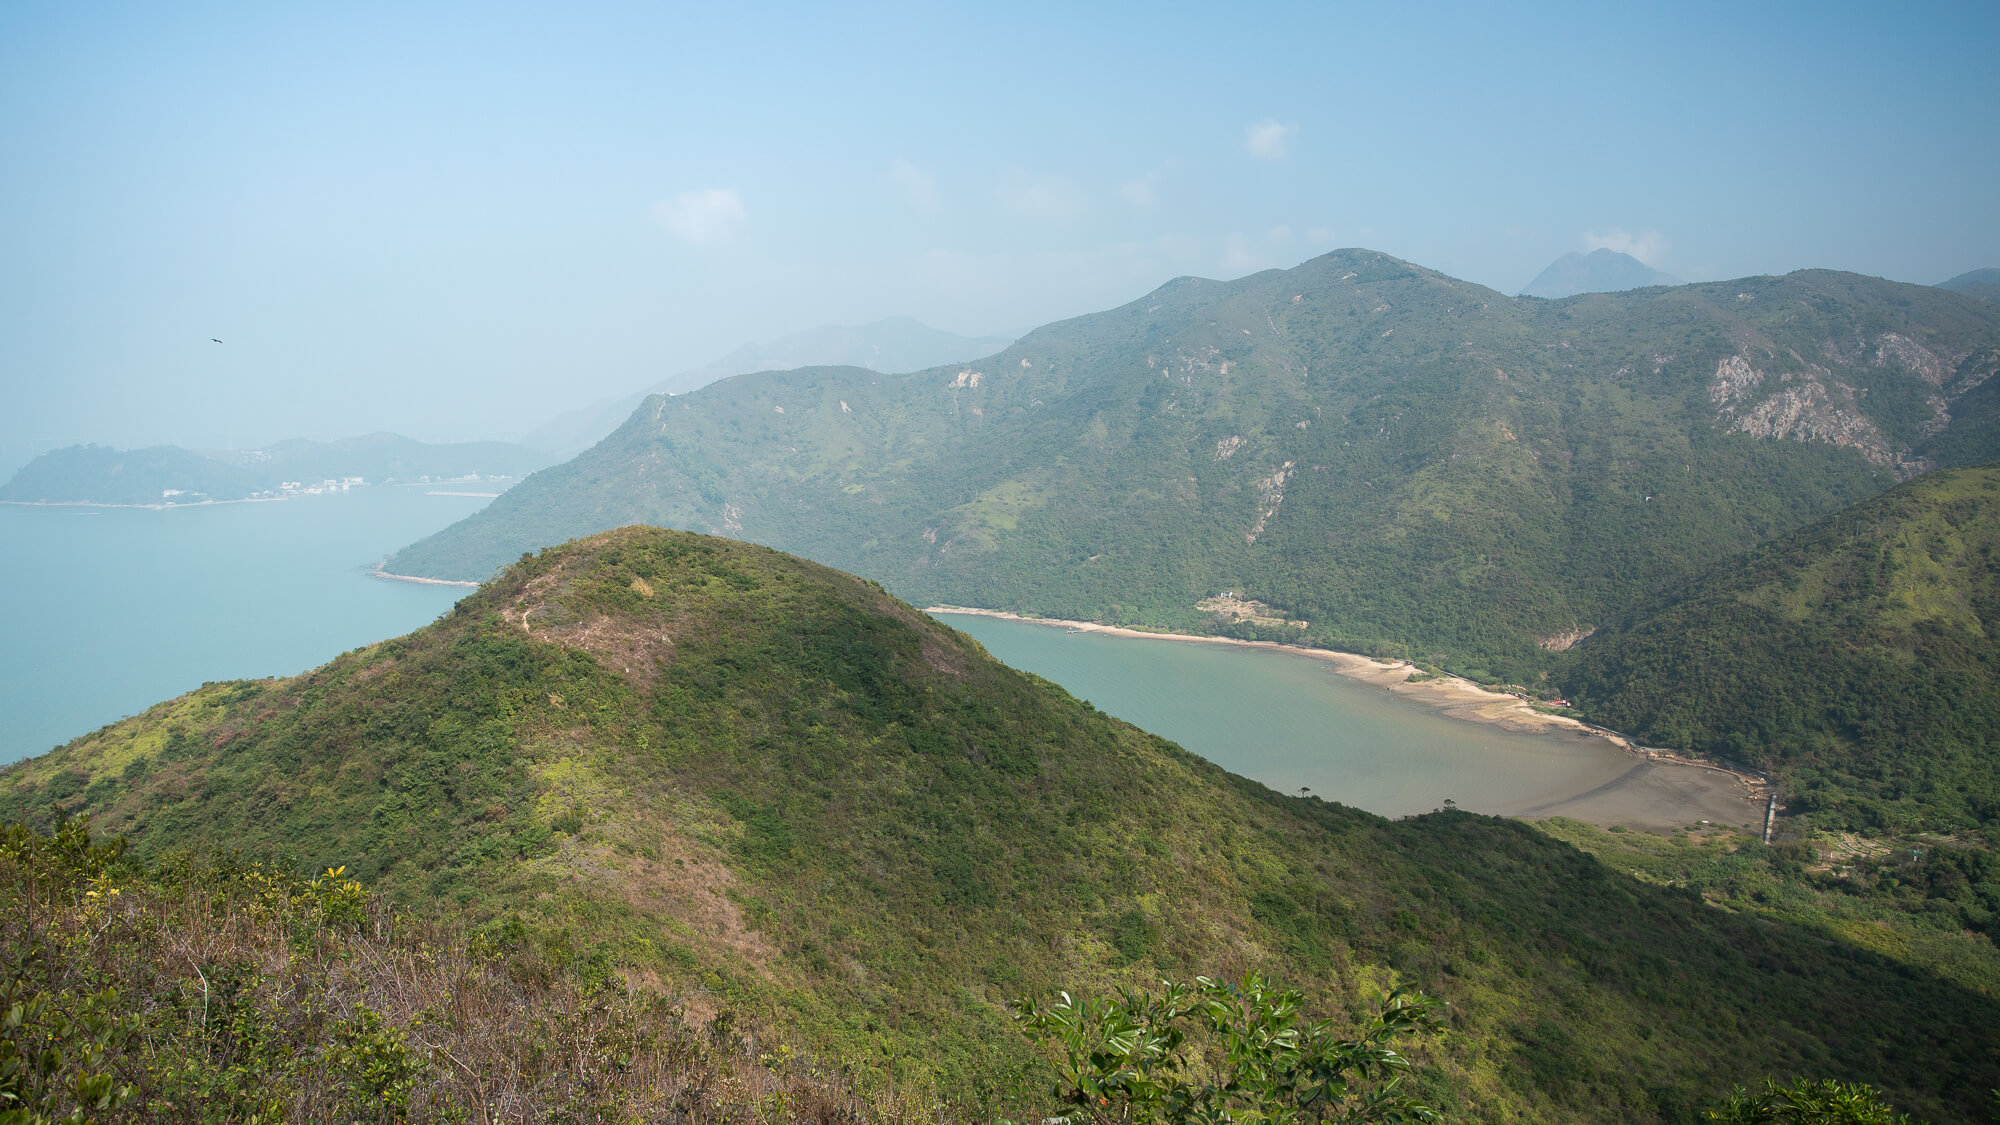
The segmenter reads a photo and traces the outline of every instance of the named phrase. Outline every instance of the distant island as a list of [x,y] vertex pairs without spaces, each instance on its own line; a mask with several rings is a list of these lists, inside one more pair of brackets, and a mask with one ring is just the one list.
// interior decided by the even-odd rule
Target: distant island
[[196,451],[170,445],[125,451],[98,445],[78,445],[42,453],[0,487],[0,502],[162,507],[217,502],[276,499],[338,491],[371,484],[479,484],[515,481],[547,463],[547,457],[523,446],[497,442],[430,444],[386,432],[328,442],[295,439],[248,451]]

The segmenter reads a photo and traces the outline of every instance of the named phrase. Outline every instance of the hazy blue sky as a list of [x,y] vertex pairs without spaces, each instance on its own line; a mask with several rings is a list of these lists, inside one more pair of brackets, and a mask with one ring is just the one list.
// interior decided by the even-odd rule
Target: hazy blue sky
[[1224,278],[1362,244],[1513,293],[1561,252],[1611,244],[1690,280],[1830,266],[1925,283],[2000,261],[2000,3],[1954,5],[1300,5],[888,6],[836,13],[814,6],[4,4],[0,14],[0,464],[60,442],[238,445],[389,429],[433,439],[502,436],[757,340],[813,325],[907,314],[961,333],[1005,331],[1124,302],[1181,273]]

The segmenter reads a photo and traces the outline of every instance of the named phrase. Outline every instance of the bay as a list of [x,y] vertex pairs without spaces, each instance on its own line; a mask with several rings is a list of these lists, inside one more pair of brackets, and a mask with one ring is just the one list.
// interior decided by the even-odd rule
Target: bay
[[1452,718],[1369,684],[1336,673],[1328,662],[1278,649],[1120,636],[991,617],[949,614],[939,619],[975,638],[1001,661],[1053,681],[1098,708],[1179,744],[1225,768],[1291,795],[1306,787],[1313,795],[1391,817],[1428,812],[1450,800],[1463,810],[1504,815],[1565,815],[1659,831],[1705,820],[1742,826],[1755,817],[1739,782],[1715,771],[1655,765],[1595,736],[1579,733],[1528,733]]
[[37,753],[209,681],[294,674],[317,666],[348,650],[411,631],[437,618],[468,589],[388,581],[371,576],[371,567],[391,552],[480,509],[488,497],[431,495],[421,488],[379,486],[278,501],[151,509],[0,505],[0,615],[6,640],[0,647],[0,765]]

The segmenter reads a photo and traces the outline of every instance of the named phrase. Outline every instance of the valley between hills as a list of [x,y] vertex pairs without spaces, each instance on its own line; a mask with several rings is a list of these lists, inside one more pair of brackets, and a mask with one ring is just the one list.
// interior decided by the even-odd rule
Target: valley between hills
[[[1442,1034],[1409,1043],[1403,1091],[1457,1122],[1686,1122],[1763,1076],[1863,1081],[1925,1121],[1985,1121],[2000,1083],[2000,648],[1999,306],[1963,294],[1826,271],[1544,300],[1510,297],[1372,251],[1348,250],[1228,283],[1183,277],[1124,307],[1036,329],[988,359],[901,375],[841,367],[758,373],[643,402],[613,435],[386,561],[391,574],[480,584],[437,622],[289,678],[213,683],[0,771],[3,945],[58,979],[80,1058],[134,1059],[152,1104],[203,1119],[359,1111],[428,1120],[529,1104],[546,1119],[1054,1120],[1050,1060],[1019,1033],[1018,999],[1153,988],[1164,978],[1273,976],[1341,1034],[1364,1034],[1377,996],[1415,987],[1438,999]],[[1770,838],[1666,817],[1646,832],[1440,810],[1391,821],[1324,794],[1279,795],[1008,666],[916,605],[952,605],[1100,628],[1303,646],[1410,698],[1506,688],[1503,721],[1602,724],[1640,743],[1770,778],[1784,807]]]

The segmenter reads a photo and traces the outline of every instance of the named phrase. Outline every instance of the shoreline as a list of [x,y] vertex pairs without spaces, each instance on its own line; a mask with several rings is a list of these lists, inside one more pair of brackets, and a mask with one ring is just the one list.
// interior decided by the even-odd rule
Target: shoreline
[[932,606],[922,611],[931,614],[980,616],[1122,637],[1229,645],[1267,649],[1315,659],[1330,664],[1338,674],[1376,686],[1453,719],[1488,724],[1523,733],[1568,733],[1605,740],[1645,763],[1696,768],[1725,775],[1744,787],[1746,801],[1762,801],[1770,792],[1770,779],[1671,751],[1645,747],[1621,733],[1574,718],[1540,711],[1519,696],[1487,689],[1467,680],[1444,672],[1413,684],[1406,677],[1420,669],[1408,661],[1380,659],[1359,654],[1274,642],[1181,633],[1157,632],[1091,622],[1025,616],[1014,612],[955,606]]
[[295,498],[287,496],[271,497],[251,497],[223,500],[206,500],[179,504],[157,503],[133,503],[127,504],[91,501],[44,501],[0,500],[0,504],[29,507],[122,509],[162,511],[174,509],[224,505],[278,502]]
[[378,579],[428,585],[478,588],[482,583],[468,581],[448,580],[397,574],[383,569],[383,564],[377,563],[370,571],[371,576]]
[[[235,504],[270,503],[339,494],[372,487],[431,489],[425,495],[496,499],[501,492],[437,491],[438,486],[464,482],[419,482],[385,481],[329,491],[300,491],[285,495],[226,499],[210,499],[180,503],[116,503],[84,500],[56,501],[0,500],[0,504],[29,507],[118,509],[158,511]],[[509,480],[508,488],[519,481],[512,478],[497,478],[495,483]]]

